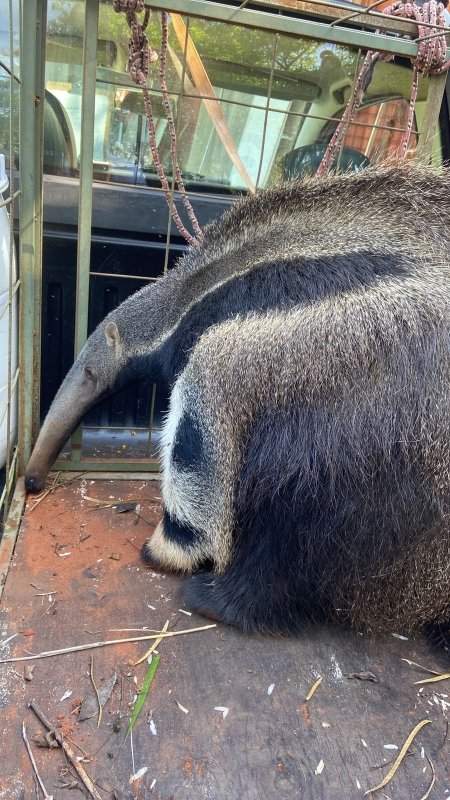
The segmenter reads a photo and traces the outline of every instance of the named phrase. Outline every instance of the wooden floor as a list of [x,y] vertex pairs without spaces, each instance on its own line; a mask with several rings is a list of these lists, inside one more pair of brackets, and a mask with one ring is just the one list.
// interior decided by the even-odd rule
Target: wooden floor
[[[368,797],[398,800],[422,800],[436,774],[430,800],[450,798],[450,760],[446,718],[450,716],[450,680],[417,686],[414,682],[429,676],[403,659],[409,659],[441,673],[446,665],[421,642],[399,637],[402,631],[387,631],[381,640],[338,630],[313,629],[297,640],[246,637],[222,625],[210,629],[168,639],[159,644],[160,665],[131,737],[125,738],[133,701],[149,667],[147,663],[131,666],[152,642],[121,644],[22,662],[0,664],[0,798],[31,800],[40,796],[22,736],[23,720],[37,766],[48,795],[58,800],[97,796],[107,799],[220,800],[355,800],[383,780],[412,729],[422,720],[430,720],[419,732],[391,782]],[[0,659],[146,633],[141,628],[160,630],[168,619],[170,631],[208,625],[208,620],[184,613],[177,595],[181,579],[152,572],[140,561],[139,550],[161,513],[157,481],[113,481],[80,479],[49,493],[38,505],[29,499],[0,609]],[[60,748],[40,748],[44,728],[28,705],[32,698],[69,746],[92,781],[94,792],[89,794]],[[113,687],[99,724],[91,672],[98,691]],[[132,510],[118,513],[117,502],[139,503],[139,518]],[[82,721],[88,700],[93,700],[92,717]],[[320,675],[322,680],[307,703],[305,697]],[[350,676],[371,672],[377,682]]]

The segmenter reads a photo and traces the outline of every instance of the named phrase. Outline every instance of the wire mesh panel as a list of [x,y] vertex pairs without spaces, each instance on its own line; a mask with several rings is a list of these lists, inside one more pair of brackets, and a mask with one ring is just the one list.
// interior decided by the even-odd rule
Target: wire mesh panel
[[19,153],[19,99],[20,77],[20,5],[16,0],[1,0],[0,5],[0,521],[4,518],[12,499],[17,469],[17,387],[19,370],[18,357],[18,290],[19,286],[14,234],[14,222],[19,193],[14,181],[14,173]]
[[[359,108],[347,125],[332,169],[356,170],[397,156],[407,124],[413,75],[410,60],[417,52],[417,27],[347,3],[262,2],[255,10],[252,3],[153,2],[147,32],[151,53],[147,101],[126,70],[130,33],[125,16],[114,12],[112,0],[49,0],[44,103],[44,236],[41,329],[40,418],[44,416],[64,376],[92,329],[130,293],[170,270],[187,245],[172,220],[161,183],[161,169],[183,225],[189,226],[172,157],[174,139],[180,176],[201,227],[227,209],[241,194],[315,172],[344,113],[368,49],[377,47],[391,54],[393,59],[376,61]],[[157,469],[158,440],[169,387],[142,382],[91,410],[57,464],[58,468],[117,470]],[[430,78],[420,78],[408,155],[413,157],[426,121]],[[432,158],[438,163],[443,156],[438,132],[432,142]]]

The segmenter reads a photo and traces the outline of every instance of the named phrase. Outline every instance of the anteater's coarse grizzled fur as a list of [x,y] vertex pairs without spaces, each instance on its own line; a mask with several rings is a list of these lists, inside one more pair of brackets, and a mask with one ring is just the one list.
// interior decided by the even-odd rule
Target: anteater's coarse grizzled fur
[[[29,464],[28,488],[38,488],[64,440],[86,409],[108,392],[141,375],[164,378],[171,388],[170,408],[162,435],[164,517],[143,553],[156,566],[193,575],[185,581],[185,598],[189,606],[247,631],[296,633],[308,618],[340,621],[369,629],[405,631],[438,624],[444,629],[450,619],[450,416],[449,412],[450,254],[450,176],[409,166],[296,182],[246,198],[206,231],[203,244],[191,248],[170,275],[137,293],[109,315],[91,337],[55,399]],[[60,420],[73,404],[75,408],[62,431]]]

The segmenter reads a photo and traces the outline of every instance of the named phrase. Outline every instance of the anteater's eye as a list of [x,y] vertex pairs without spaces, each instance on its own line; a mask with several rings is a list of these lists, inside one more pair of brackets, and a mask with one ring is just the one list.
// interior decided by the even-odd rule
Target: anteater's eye
[[86,365],[84,368],[84,374],[87,379],[92,382],[95,382],[97,379],[97,374],[95,370],[89,366]]

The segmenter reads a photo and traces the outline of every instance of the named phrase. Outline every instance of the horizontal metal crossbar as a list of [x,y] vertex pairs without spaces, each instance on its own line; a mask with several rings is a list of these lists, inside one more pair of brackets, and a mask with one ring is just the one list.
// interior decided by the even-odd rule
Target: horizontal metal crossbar
[[[320,22],[306,17],[302,18],[291,13],[289,15],[243,7],[239,7],[203,0],[190,0],[188,8],[185,0],[170,0],[166,2],[154,0],[148,8],[172,12],[255,28],[263,29],[295,37],[303,36],[324,41],[352,46],[368,50],[374,50],[415,58],[418,52],[418,42],[412,40],[370,30],[357,30],[353,27],[341,25],[331,25],[327,22]],[[363,14],[363,8],[360,16],[366,20],[365,25],[375,28],[381,24],[370,14]],[[395,25],[389,26],[384,18],[383,28],[395,30]],[[353,19],[354,24],[361,24],[360,17]],[[446,57],[450,59],[450,48],[448,48]],[[289,7],[289,11],[297,10]],[[331,7],[332,3],[326,4]]]

